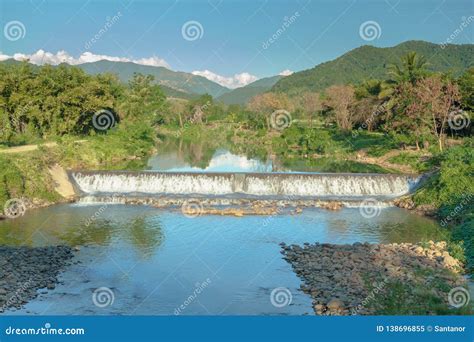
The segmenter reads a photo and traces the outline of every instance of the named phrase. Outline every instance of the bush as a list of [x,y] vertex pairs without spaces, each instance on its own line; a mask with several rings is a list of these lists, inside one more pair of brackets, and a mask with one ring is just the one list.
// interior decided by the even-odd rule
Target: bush
[[416,204],[430,204],[438,208],[444,205],[447,206],[455,204],[463,194],[474,194],[474,184],[471,179],[474,175],[474,158],[473,139],[465,141],[464,145],[454,147],[434,157],[434,165],[438,165],[439,169],[419,191],[414,196],[414,200]]

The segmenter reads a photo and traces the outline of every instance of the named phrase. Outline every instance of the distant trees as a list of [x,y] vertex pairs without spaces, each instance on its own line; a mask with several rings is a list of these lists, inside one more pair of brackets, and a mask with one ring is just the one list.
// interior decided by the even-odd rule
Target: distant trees
[[270,129],[270,114],[277,110],[281,110],[292,111],[293,107],[289,99],[286,94],[269,93],[265,93],[256,96],[251,99],[247,107],[257,115],[259,119],[265,121],[268,129]]
[[334,117],[337,125],[340,129],[346,132],[351,131],[353,126],[354,120],[353,113],[350,109],[350,107],[354,102],[355,98],[355,94],[353,86],[349,85],[335,85],[326,89],[325,93],[326,95],[325,105],[333,109],[334,113]]
[[126,97],[121,104],[123,115],[131,119],[136,119],[147,120],[152,124],[159,123],[167,113],[169,108],[167,103],[166,98],[159,85],[154,84],[154,76],[150,75],[144,75],[136,72],[128,84],[128,88],[125,93]]

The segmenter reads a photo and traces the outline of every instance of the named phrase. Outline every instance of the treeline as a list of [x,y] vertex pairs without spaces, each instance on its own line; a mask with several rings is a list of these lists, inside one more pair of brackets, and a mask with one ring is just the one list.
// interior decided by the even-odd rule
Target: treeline
[[137,74],[127,85],[121,84],[113,74],[103,74],[92,76],[87,74],[79,68],[62,65],[57,67],[47,66],[37,67],[25,62],[19,65],[0,64],[0,143],[13,144],[30,141],[37,139],[47,139],[68,134],[77,135],[86,135],[101,132],[93,124],[94,114],[105,110],[113,115],[112,120],[116,123],[121,120],[146,122],[152,124],[158,119],[160,111],[166,111],[167,102],[165,96],[158,85],[154,84],[154,77]]
[[357,85],[332,85],[320,93],[307,92],[290,97],[279,93],[269,93],[258,95],[250,101],[248,108],[254,112],[267,116],[273,111],[283,108],[292,113],[292,119],[305,120],[311,126],[315,122],[336,126],[342,132],[357,134],[359,130],[378,131],[392,135],[400,145],[412,145],[418,148],[436,143],[442,151],[447,135],[467,136],[472,134],[471,118],[474,108],[474,67],[469,69],[460,78],[454,78],[447,74],[427,72],[427,60],[415,53],[409,53],[403,57],[399,64],[389,66],[387,80],[369,79]]
[[356,85],[333,85],[321,92],[306,92],[289,96],[282,93],[266,93],[255,96],[247,106],[230,105],[226,106],[213,100],[212,96],[204,95],[194,100],[167,99],[151,75],[135,74],[128,84],[122,84],[113,74],[88,75],[79,68],[63,65],[56,67],[49,66],[37,67],[27,63],[18,65],[0,64],[0,143],[12,144],[70,134],[83,135],[101,133],[94,125],[94,114],[103,109],[113,114],[115,123],[122,121],[147,123],[151,128],[155,125],[168,125],[178,127],[215,121],[222,121],[235,124],[235,128],[266,132],[272,129],[272,113],[283,110],[287,112],[291,122],[297,122],[309,128],[335,127],[342,133],[356,135],[362,130],[382,132],[389,135],[401,146],[411,145],[420,148],[435,145],[442,151],[448,136],[469,136],[472,132],[471,117],[474,109],[474,66],[456,79],[448,74],[428,72],[426,59],[415,53],[409,53],[402,58],[399,64],[390,66],[385,80],[370,79]]

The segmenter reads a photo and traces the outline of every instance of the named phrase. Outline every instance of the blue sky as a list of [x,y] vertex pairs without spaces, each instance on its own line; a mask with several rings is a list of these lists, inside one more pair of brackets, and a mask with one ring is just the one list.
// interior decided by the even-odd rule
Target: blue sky
[[[290,0],[260,1],[249,0],[145,1],[90,1],[2,0],[0,6],[0,25],[4,32],[8,23],[19,22],[25,27],[20,39],[7,39],[5,31],[0,37],[0,50],[2,54],[10,56],[16,53],[31,54],[40,49],[54,53],[63,50],[75,59],[87,51],[91,54],[126,58],[132,60],[155,57],[147,62],[169,66],[172,70],[210,72],[207,76],[212,78],[214,74],[231,79],[237,73],[244,83],[252,79],[278,74],[284,70],[297,71],[310,68],[317,64],[337,57],[351,49],[366,44],[384,47],[394,45],[407,40],[423,40],[439,43],[444,42],[466,19],[474,15],[474,1],[464,0]],[[474,20],[456,36],[452,43],[472,43],[474,39]],[[183,38],[182,29],[184,24],[191,21],[198,23],[197,29],[200,33],[195,40]],[[360,26],[366,22],[375,22],[376,35],[365,41],[360,33]],[[114,16],[118,19],[104,32],[100,32]],[[87,46],[98,33],[99,39]],[[277,37],[269,44],[271,36]],[[288,25],[284,27],[285,17]]]

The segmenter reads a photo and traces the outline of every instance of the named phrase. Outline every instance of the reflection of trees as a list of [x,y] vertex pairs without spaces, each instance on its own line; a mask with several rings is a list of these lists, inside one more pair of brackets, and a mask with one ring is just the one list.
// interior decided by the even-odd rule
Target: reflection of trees
[[150,257],[158,246],[164,241],[164,235],[162,230],[161,223],[157,220],[146,220],[145,216],[133,218],[124,228],[126,232],[127,238],[134,247],[146,258]]
[[69,245],[74,246],[88,244],[92,243],[99,245],[107,245],[111,238],[114,228],[114,224],[108,220],[104,219],[100,219],[86,224],[84,223],[78,226],[69,226],[65,228],[62,228],[66,229],[59,233],[59,239],[65,242]]

